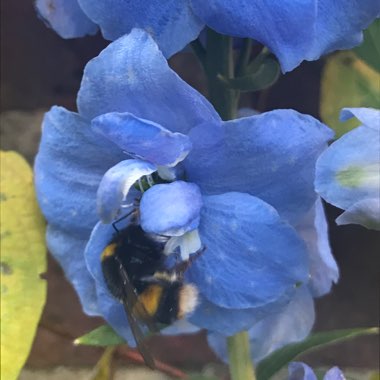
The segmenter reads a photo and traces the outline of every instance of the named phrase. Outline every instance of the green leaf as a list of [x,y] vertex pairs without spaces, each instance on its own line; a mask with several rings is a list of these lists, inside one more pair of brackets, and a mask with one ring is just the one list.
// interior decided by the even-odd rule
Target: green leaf
[[379,328],[355,328],[357,329],[338,330],[316,333],[310,336],[302,342],[288,345],[276,351],[259,363],[256,370],[257,380],[268,380],[283,367],[293,360],[299,355],[312,350],[334,343],[340,342],[360,336],[366,335],[379,334]]
[[109,325],[103,325],[74,340],[74,345],[81,345],[98,346],[103,347],[121,345],[126,344],[125,340],[118,335]]
[[351,52],[341,52],[330,57],[327,61],[322,75],[321,88],[321,92],[320,113],[323,121],[330,127],[335,130],[337,138],[360,124],[355,118],[343,123],[339,121],[340,110],[345,107],[367,107],[380,108],[380,96],[379,92],[380,74],[370,67]]
[[91,378],[91,380],[111,380],[113,377],[113,370],[112,366],[113,362],[113,356],[115,351],[115,347],[107,347],[104,352],[100,359],[96,365],[95,369],[94,373],[95,372]]
[[359,46],[353,50],[357,55],[361,59],[374,69],[380,72],[380,19],[376,19],[371,25],[364,33],[364,42]]
[[28,356],[46,298],[46,282],[40,278],[40,274],[46,271],[45,224],[37,205],[34,192],[32,171],[29,165],[17,152],[0,152],[1,170],[1,177],[0,181],[1,191],[0,197],[1,207],[1,261],[0,265],[1,273],[1,378],[9,380],[16,379]]
[[227,87],[231,89],[238,90],[243,92],[254,91],[259,91],[269,87],[275,83],[279,77],[280,73],[280,67],[278,63],[275,59],[269,57],[263,61],[257,70],[247,75],[234,78],[226,78],[220,75],[218,75],[219,80]]

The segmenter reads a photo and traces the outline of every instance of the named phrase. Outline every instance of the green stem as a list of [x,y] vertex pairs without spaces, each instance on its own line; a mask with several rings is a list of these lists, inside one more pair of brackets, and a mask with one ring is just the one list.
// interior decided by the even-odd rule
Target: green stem
[[206,50],[203,46],[199,39],[193,40],[190,44],[194,52],[201,64],[204,69],[205,71],[207,66],[206,61]]
[[237,109],[238,93],[237,91],[228,89],[218,78],[218,74],[226,78],[233,78],[234,74],[234,68],[232,44],[232,38],[224,35],[219,34],[208,28],[207,35],[207,47],[205,69],[208,81],[209,97],[211,102],[223,120],[230,120],[236,118]]
[[246,70],[250,60],[252,49],[252,40],[248,38],[247,38],[245,39],[244,39],[242,48],[236,65],[235,72],[235,76],[237,77],[246,75]]
[[243,331],[238,333],[233,336],[228,338],[227,342],[228,346],[229,362],[231,378],[233,380],[256,380],[255,372],[253,366],[251,358],[250,353],[249,337],[247,331]]

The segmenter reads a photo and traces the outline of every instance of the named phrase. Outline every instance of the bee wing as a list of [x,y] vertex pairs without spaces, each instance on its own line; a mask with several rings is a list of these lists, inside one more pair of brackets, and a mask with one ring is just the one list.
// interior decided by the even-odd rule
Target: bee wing
[[[119,266],[119,272],[123,282],[122,295],[123,293],[123,303],[132,333],[136,341],[137,347],[145,362],[150,368],[155,369],[155,363],[144,340],[145,336],[141,329],[139,324],[141,319],[143,321],[151,332],[157,332],[158,329],[154,322],[147,313],[143,304],[139,301],[135,290],[131,284],[129,277],[120,260],[116,256]],[[138,310],[139,319],[136,318],[135,314],[135,310]]]

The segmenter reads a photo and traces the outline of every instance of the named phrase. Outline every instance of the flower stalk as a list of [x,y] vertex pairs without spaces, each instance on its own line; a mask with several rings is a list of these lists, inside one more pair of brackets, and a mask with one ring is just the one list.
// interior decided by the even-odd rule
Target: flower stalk
[[[227,87],[219,80],[220,74],[226,78],[233,78],[235,69],[232,42],[232,38],[217,33],[208,28],[207,37],[207,51],[202,53],[201,57],[199,47],[197,56],[202,58],[208,80],[209,98],[211,102],[223,120],[230,120],[237,117],[237,111],[240,92],[237,90],[232,90]],[[248,331],[243,331],[227,338],[228,351],[231,377],[232,380],[256,380],[255,372],[250,354],[250,345]],[[251,48],[251,42],[247,40],[244,44],[238,64],[237,69],[241,73],[248,64]]]
[[243,331],[238,333],[233,336],[227,338],[228,351],[229,359],[230,375],[232,380],[256,380],[255,372],[254,369],[250,354],[250,346],[248,333],[247,331]]
[[218,76],[221,75],[226,78],[234,78],[234,66],[232,38],[228,36],[222,35],[208,28],[207,35],[207,47],[205,68],[208,81],[209,99],[223,120],[230,120],[236,118],[237,114],[237,105],[239,92],[236,90],[231,90],[220,80]]

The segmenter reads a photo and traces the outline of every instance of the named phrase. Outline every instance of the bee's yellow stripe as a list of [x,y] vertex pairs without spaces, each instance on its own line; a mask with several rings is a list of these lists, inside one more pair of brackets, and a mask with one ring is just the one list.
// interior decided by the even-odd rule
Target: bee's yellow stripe
[[110,244],[104,249],[102,253],[101,258],[103,260],[108,257],[112,256],[114,254],[117,244],[115,243],[111,243],[113,244]]
[[158,308],[163,290],[162,286],[158,285],[154,284],[156,285],[151,285],[149,286],[140,294],[138,298],[141,303],[144,307],[149,316],[154,316]]

